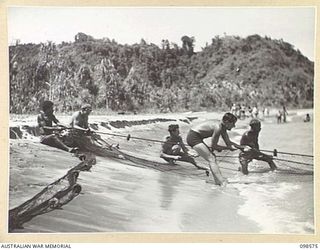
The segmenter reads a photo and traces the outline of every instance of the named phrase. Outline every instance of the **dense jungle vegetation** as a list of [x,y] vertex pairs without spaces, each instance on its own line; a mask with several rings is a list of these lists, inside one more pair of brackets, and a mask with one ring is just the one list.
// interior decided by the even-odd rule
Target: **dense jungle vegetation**
[[282,105],[298,108],[313,108],[314,74],[314,64],[292,45],[284,41],[253,35],[243,38],[235,36],[214,37],[200,52],[193,52],[196,41],[195,37],[183,36],[179,45],[164,39],[161,45],[149,44],[142,39],[139,43],[131,45],[121,44],[107,38],[97,39],[83,33],[77,33],[74,42],[57,44],[50,42],[38,44],[21,44],[17,42],[9,47],[10,77],[10,113],[38,113],[40,103],[47,98],[55,102],[58,112],[68,112],[78,109],[83,102],[91,103],[94,109],[103,111],[148,112],[166,112],[212,110],[227,109],[234,103],[263,107],[274,107]]

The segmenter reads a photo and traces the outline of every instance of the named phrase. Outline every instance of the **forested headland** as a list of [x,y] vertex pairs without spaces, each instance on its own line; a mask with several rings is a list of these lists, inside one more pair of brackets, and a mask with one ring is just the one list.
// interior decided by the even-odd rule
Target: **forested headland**
[[243,38],[236,36],[214,36],[201,51],[195,52],[196,37],[182,36],[180,44],[172,43],[164,38],[160,46],[142,40],[134,45],[122,44],[108,38],[98,39],[83,33],[77,33],[73,42],[30,44],[20,44],[18,40],[14,45],[9,45],[10,79],[10,113],[22,114],[38,112],[40,103],[46,99],[51,99],[55,104],[57,111],[62,113],[77,110],[83,102],[91,103],[95,110],[120,112],[169,112],[211,110],[220,110],[229,108],[234,103],[263,107],[275,107],[283,105],[293,108],[313,108],[314,74],[314,62],[311,61],[292,45],[284,41],[253,35]]

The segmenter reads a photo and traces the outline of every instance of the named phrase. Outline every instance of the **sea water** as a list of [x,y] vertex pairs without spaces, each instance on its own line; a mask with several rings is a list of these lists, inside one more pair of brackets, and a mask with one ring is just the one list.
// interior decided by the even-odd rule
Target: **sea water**
[[[234,177],[233,180],[238,180],[240,184],[233,184],[233,187],[237,188],[246,201],[239,209],[238,213],[256,222],[260,227],[262,233],[287,233],[310,234],[314,234],[314,180],[313,175],[304,175],[284,173],[280,171],[260,173],[251,173],[247,176],[242,176]],[[262,130],[260,136],[260,145],[261,149],[271,149],[275,148],[281,152],[293,152],[303,154],[313,155],[313,123],[305,123],[300,119],[290,119],[288,123],[277,124],[274,119],[267,119],[262,125]],[[289,165],[298,169],[304,167],[298,164],[290,163]],[[250,184],[241,184],[240,181],[245,181]],[[277,157],[281,157],[280,153]],[[275,160],[275,164],[279,163]]]
[[[231,182],[224,188],[219,187],[201,178],[190,178],[163,171],[145,168],[138,168],[120,160],[98,157],[97,164],[93,167],[91,172],[81,173],[79,181],[83,188],[84,192],[61,211],[55,211],[63,218],[68,211],[75,219],[61,221],[58,228],[54,223],[48,224],[45,216],[40,216],[32,220],[27,227],[52,231],[67,231],[78,232],[87,231],[100,232],[210,232],[225,233],[310,234],[314,234],[314,175],[304,175],[281,171],[270,172],[265,164],[252,163],[249,168],[250,173],[247,177],[237,171],[238,161],[229,167],[234,169],[227,173],[223,171]],[[303,123],[303,116],[289,116],[286,124],[277,124],[275,117],[266,118],[262,123],[262,129],[259,141],[261,149],[266,149],[307,154],[313,154],[313,123]],[[144,143],[134,140],[124,143],[125,139],[104,135],[105,139],[112,142],[119,142],[121,150],[125,150],[134,155],[143,155],[145,159],[160,161],[159,156],[160,144]],[[111,132],[131,133],[135,136],[161,140],[167,132],[167,124],[157,123],[116,130]],[[249,119],[237,122],[237,127],[230,132],[230,137],[237,142],[248,126]],[[185,135],[192,124],[185,124],[180,122],[181,134]],[[300,166],[290,163],[289,167],[300,168]],[[108,131],[100,127],[101,132]],[[99,116],[98,121],[103,121]],[[81,208],[81,213],[76,212]]]
[[[314,180],[313,175],[303,175],[288,171],[268,171],[268,165],[255,162],[249,166],[250,174],[246,176],[239,172],[234,171],[227,176],[230,182],[224,189],[204,181],[176,176],[172,177],[170,173],[146,170],[142,171],[151,175],[148,179],[148,189],[144,195],[136,194],[134,201],[149,205],[140,220],[153,221],[156,217],[157,224],[151,223],[136,224],[134,217],[131,226],[127,225],[129,231],[163,231],[167,232],[174,231],[255,233],[282,234],[314,234]],[[275,148],[280,152],[288,152],[313,155],[313,123],[304,123],[302,117],[289,116],[287,123],[277,124],[274,117],[264,119],[259,139],[260,148],[271,150]],[[235,141],[239,141],[242,133],[246,130],[249,119],[239,122],[230,137]],[[287,163],[275,161],[279,168],[300,168],[304,166]],[[155,156],[156,151],[153,146],[143,150],[146,158]],[[184,135],[188,126],[180,126],[180,130]],[[159,129],[157,125],[149,126],[148,130]],[[143,137],[148,136],[147,128],[143,128]],[[296,159],[292,155],[291,160],[301,160],[300,158]],[[313,170],[311,166],[307,166],[308,170]],[[247,218],[247,222],[240,218]],[[130,203],[125,206],[131,207]],[[231,166],[236,170],[236,166]],[[159,204],[153,206],[149,204]]]

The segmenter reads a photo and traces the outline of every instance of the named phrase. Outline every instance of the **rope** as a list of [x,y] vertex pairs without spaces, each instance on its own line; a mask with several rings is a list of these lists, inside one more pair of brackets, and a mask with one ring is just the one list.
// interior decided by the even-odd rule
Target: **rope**
[[[308,166],[313,166],[313,163],[308,163],[296,161],[284,159],[276,158],[273,157],[272,159],[278,161],[287,162],[300,164]],[[228,158],[238,158],[238,156],[230,156],[226,155],[222,156],[220,155],[215,156],[218,158],[222,158],[223,159],[227,157]]]
[[99,132],[95,131],[95,133],[102,134],[110,135],[115,136],[126,138],[129,141],[132,137],[132,139],[136,139],[140,140],[149,141],[153,142],[164,143],[164,141],[152,139],[148,139],[139,137],[134,137],[129,134],[127,135],[116,134],[112,133],[104,132]]
[[301,164],[309,166],[313,166],[313,164],[301,162],[289,160],[283,159],[273,158],[273,160],[281,161],[286,162],[294,163]]
[[260,149],[260,151],[266,152],[273,153],[275,157],[278,153],[281,154],[292,155],[296,156],[311,157],[315,157],[312,155],[303,154],[293,153],[285,152],[277,151],[276,149],[272,150],[266,150]]
[[[115,136],[126,138],[129,141],[131,138],[134,139],[148,141],[160,143],[165,143],[164,141],[152,139],[131,136],[130,134],[126,135],[117,134],[105,132],[99,132],[95,131],[95,133],[102,134],[110,135]],[[298,156],[309,157],[313,157],[315,156],[311,155],[295,153],[285,152],[275,150],[277,149],[271,150],[270,150],[258,149],[263,152],[273,153],[275,157],[278,153],[281,154],[291,155]]]
[[[117,134],[113,133],[103,132],[99,132],[95,131],[95,133],[99,134],[103,134],[125,138],[126,138],[128,142],[131,138],[134,139],[140,140],[153,142],[160,143],[166,143],[163,141],[154,139],[151,139],[146,138],[131,136],[130,134],[126,135]],[[313,155],[302,154],[285,152],[277,151],[276,149],[274,150],[267,150],[261,149],[258,151],[264,152],[273,153],[274,156],[277,156],[278,153],[281,154],[289,155],[294,156],[313,157]],[[306,165],[313,166],[313,164],[305,163],[296,161],[288,160],[283,159],[273,158],[274,160],[290,162],[291,163],[303,164]],[[239,158],[236,156],[232,156],[224,155],[226,156],[215,155],[216,157],[225,158],[225,157],[232,158]],[[208,148],[210,147],[205,144]],[[169,142],[165,142],[167,143],[171,143]],[[189,147],[188,145],[185,146]]]

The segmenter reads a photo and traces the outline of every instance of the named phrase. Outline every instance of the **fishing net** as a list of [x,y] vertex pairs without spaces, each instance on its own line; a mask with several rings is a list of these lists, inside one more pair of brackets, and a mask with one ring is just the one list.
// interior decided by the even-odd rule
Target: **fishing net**
[[[273,160],[277,167],[277,173],[301,175],[313,175],[314,159],[312,155],[307,155],[292,153],[281,152],[277,152],[274,154],[268,154]],[[224,152],[216,154],[217,161],[220,166],[220,168],[225,170],[232,171],[239,171],[240,166],[239,158],[238,154],[231,152]],[[262,172],[269,171],[270,169],[267,163],[260,161],[256,160],[252,160],[249,164],[249,169],[251,169],[255,172]]]
[[[135,152],[126,152],[117,148],[112,148],[110,144],[108,143],[98,135],[91,136],[91,143],[85,143],[85,149],[98,155],[105,157],[115,157],[128,162],[124,164],[130,164],[138,167],[149,168],[164,172],[169,172],[191,177],[202,178],[206,177],[205,172],[202,170],[198,171],[194,166],[188,163],[177,161],[175,166],[165,163],[157,162],[153,160],[149,160],[144,157],[136,156]],[[264,153],[270,156],[273,160],[277,167],[277,173],[290,174],[313,175],[313,156],[301,154],[272,151],[266,151]],[[224,151],[220,152],[215,152],[216,162],[219,166],[222,172],[234,173],[239,171],[240,164],[239,159],[239,151]],[[266,162],[255,160],[249,163],[249,171],[258,173],[270,171],[270,168]],[[196,157],[195,160],[201,166],[208,167],[208,163],[200,157]],[[153,143],[151,147],[159,147],[160,140],[149,140]],[[128,141],[122,141],[121,145],[131,143],[133,142],[129,142],[130,135],[126,136],[121,137],[126,137]],[[140,139],[139,137],[135,137],[136,141]],[[149,139],[142,138],[145,141]]]
[[302,155],[296,154],[284,154],[278,153],[278,155],[274,157],[274,160],[278,167],[279,171],[281,171],[288,174],[292,173],[293,174],[313,174],[314,168],[314,160],[313,156]]
[[[22,227],[23,223],[27,222],[36,216],[53,210],[59,208],[70,201],[78,195],[81,190],[81,186],[76,183],[79,172],[86,170],[95,164],[95,159],[91,157],[70,170],[66,175],[48,186],[35,196],[21,205],[9,211],[9,231]],[[99,156],[110,158],[123,162],[124,165],[131,165],[137,167],[152,169],[157,171],[166,172],[190,178],[201,179],[207,180],[206,171],[198,169],[189,163],[182,162],[178,162],[174,165],[149,160],[141,156],[135,156],[134,152],[126,152],[118,148],[107,142],[98,135],[94,133],[89,136],[80,135],[73,134],[73,142],[84,152],[89,152]],[[314,163],[313,155],[307,155],[292,153],[270,151],[266,151],[270,155],[277,166],[276,174],[283,174],[306,175],[313,175]],[[232,152],[228,151],[215,153],[216,162],[219,166],[223,175],[230,176],[239,171],[240,164],[239,161],[239,151]],[[270,171],[268,164],[254,159],[249,165],[249,173],[261,173]],[[208,164],[205,160],[200,157],[196,157],[195,160],[201,166],[207,166]],[[162,142],[154,140],[152,142]]]

